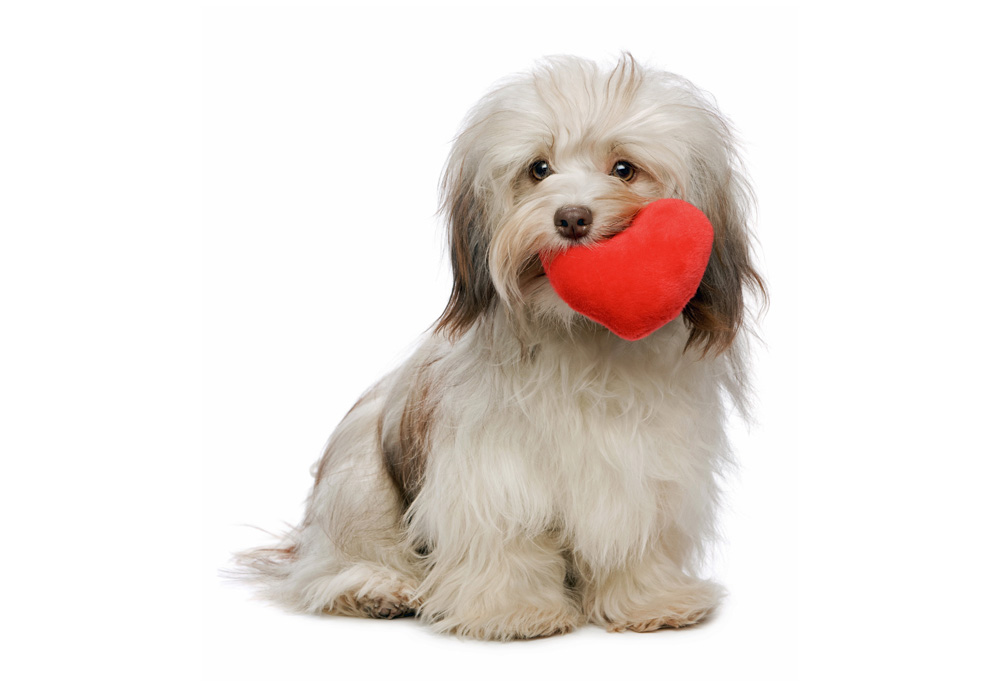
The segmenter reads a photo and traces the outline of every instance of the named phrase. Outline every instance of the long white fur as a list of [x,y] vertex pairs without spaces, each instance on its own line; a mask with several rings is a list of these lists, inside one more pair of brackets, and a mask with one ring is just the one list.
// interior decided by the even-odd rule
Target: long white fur
[[[567,245],[554,229],[553,212],[565,204],[586,204],[594,211],[594,241],[620,231],[639,208],[657,197],[682,197],[697,205],[711,200],[706,170],[728,167],[741,188],[728,130],[706,97],[677,76],[643,69],[627,58],[610,70],[584,60],[559,57],[500,86],[474,109],[455,145],[444,182],[471,184],[477,191],[489,236],[488,271],[498,294],[497,303],[456,340],[432,333],[410,360],[371,389],[336,429],[326,448],[304,522],[276,547],[249,552],[241,558],[268,596],[295,610],[389,616],[412,610],[438,630],[482,638],[509,639],[565,632],[588,620],[613,629],[648,630],[697,622],[717,605],[722,587],[697,575],[703,554],[713,536],[718,477],[731,458],[724,431],[727,401],[743,406],[742,335],[723,355],[708,355],[687,344],[689,328],[680,317],[639,342],[627,342],[573,312],[555,295],[544,276],[524,275],[533,255]],[[385,471],[380,441],[398,425],[416,387],[425,388],[433,408],[423,480],[409,508]],[[630,159],[642,174],[629,185],[608,174],[616,159]],[[525,160],[548,159],[555,173],[539,184],[528,177]]]

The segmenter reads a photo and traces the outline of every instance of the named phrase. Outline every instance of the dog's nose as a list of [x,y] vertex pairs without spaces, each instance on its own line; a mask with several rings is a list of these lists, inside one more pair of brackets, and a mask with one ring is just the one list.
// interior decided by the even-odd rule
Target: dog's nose
[[587,206],[565,206],[558,209],[555,214],[554,221],[556,228],[564,237],[576,240],[584,237],[589,233],[593,221],[592,212]]

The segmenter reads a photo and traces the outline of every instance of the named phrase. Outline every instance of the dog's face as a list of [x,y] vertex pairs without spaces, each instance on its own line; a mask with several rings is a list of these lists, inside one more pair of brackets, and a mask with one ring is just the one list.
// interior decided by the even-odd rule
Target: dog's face
[[716,236],[710,263],[698,293],[683,312],[691,332],[689,342],[704,344],[706,350],[724,351],[735,337],[743,313],[743,286],[760,284],[750,262],[744,215],[749,201],[728,127],[709,100],[685,80],[670,74],[645,70],[627,56],[609,71],[577,57],[548,60],[531,74],[513,79],[486,96],[471,112],[455,144],[443,177],[444,207],[448,215],[454,284],[451,300],[437,327],[451,335],[460,334],[482,317],[501,307],[520,317],[532,313],[536,322],[554,313],[567,320],[575,316],[550,288],[537,255],[579,243],[601,241],[626,227],[641,207],[658,198],[679,197],[697,206],[711,219]]

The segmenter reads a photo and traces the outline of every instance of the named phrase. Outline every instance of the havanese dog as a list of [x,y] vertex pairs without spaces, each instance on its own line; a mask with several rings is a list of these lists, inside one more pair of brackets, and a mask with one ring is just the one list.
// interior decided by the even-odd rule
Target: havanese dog
[[[754,293],[764,296],[763,282],[753,266],[747,221],[752,201],[729,125],[710,97],[679,76],[643,67],[627,54],[611,67],[572,57],[552,58],[494,88],[467,116],[442,175],[442,190],[454,283],[445,311],[413,356],[364,394],[336,428],[316,466],[304,521],[275,546],[246,552],[237,558],[268,598],[297,611],[389,618],[415,614],[437,631],[498,640],[557,635],[589,621],[613,630],[647,631],[693,625],[714,610],[724,590],[699,574],[713,533],[720,475],[731,459],[724,428],[730,409],[745,409],[745,313]],[[711,255],[696,294],[678,317],[639,341],[627,341],[569,308],[550,286],[538,254],[604,240],[625,229],[643,206],[664,198],[679,198],[701,209],[715,229]]]

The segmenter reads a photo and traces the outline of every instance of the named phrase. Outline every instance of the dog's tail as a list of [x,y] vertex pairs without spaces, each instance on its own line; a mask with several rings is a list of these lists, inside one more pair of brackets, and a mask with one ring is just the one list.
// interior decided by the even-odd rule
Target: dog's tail
[[233,554],[231,567],[223,569],[219,572],[224,578],[249,584],[254,587],[261,598],[274,601],[281,601],[282,590],[294,570],[299,557],[300,541],[298,528],[290,528],[285,534],[279,535],[261,530],[276,540],[275,545],[253,548]]

